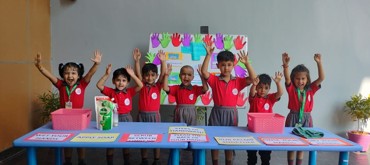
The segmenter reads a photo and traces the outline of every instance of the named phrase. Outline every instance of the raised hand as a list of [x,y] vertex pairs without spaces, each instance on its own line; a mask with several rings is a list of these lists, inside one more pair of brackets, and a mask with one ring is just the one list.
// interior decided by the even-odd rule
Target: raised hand
[[41,67],[41,53],[38,52],[34,60],[34,64],[39,70]]
[[259,82],[259,78],[257,76],[256,78],[252,80],[253,85],[256,86],[257,86]]
[[199,34],[195,34],[194,37],[194,42],[197,43],[201,43],[202,41],[202,36]]
[[215,44],[216,48],[221,50],[224,49],[224,37],[221,33],[217,33],[216,36],[215,40],[214,38],[213,41]]
[[165,75],[170,75],[172,71],[172,65],[171,64],[167,64],[167,69]]
[[163,50],[159,50],[157,54],[157,58],[158,57],[160,61],[165,61],[166,60],[166,56]]
[[246,100],[247,102],[248,97],[244,98],[244,93],[240,92],[239,91],[237,102],[237,106],[241,106],[240,107],[245,105]]
[[226,50],[230,50],[233,46],[233,37],[229,35],[225,37],[224,40],[224,49]]
[[283,76],[284,75],[280,72],[275,72],[275,77],[273,79],[275,83],[279,83],[281,80]]
[[243,43],[244,37],[243,36],[241,37],[242,36],[238,36],[236,37],[238,38],[234,39],[234,43],[236,50],[240,50],[245,46],[246,42],[245,40]]
[[321,62],[321,54],[317,53],[315,54],[314,55],[314,59],[317,63]]
[[141,57],[141,53],[139,49],[137,48],[134,49],[132,54],[133,54],[134,61],[136,62],[140,61]]
[[288,66],[290,61],[290,57],[289,57],[288,53],[284,52],[282,55],[282,58],[283,66]]
[[207,42],[204,44],[205,50],[206,48],[207,55],[212,55],[215,48],[213,47],[212,46],[213,43],[211,42]]
[[200,77],[202,78],[203,76],[201,72],[202,64],[198,64],[198,66],[197,71]]
[[100,64],[102,55],[100,51],[99,50],[95,50],[94,53],[94,58],[91,58],[92,61],[97,64]]
[[155,48],[159,46],[160,44],[159,37],[159,33],[153,33],[151,37],[152,48]]
[[186,33],[184,33],[184,36],[182,42],[183,46],[187,46],[186,47],[190,46],[190,44],[192,40],[192,38],[190,34]]
[[130,76],[134,75],[135,74],[134,71],[130,65],[127,65],[124,67]]
[[213,99],[211,94],[210,91],[207,91],[205,94],[201,95],[200,95],[202,103],[204,104],[202,105],[209,105],[212,100]]
[[105,74],[108,75],[110,75],[111,71],[112,64],[108,64],[108,66],[106,68]]
[[207,33],[203,39],[203,42],[206,43],[212,43],[212,35],[208,34]]
[[176,33],[173,33],[171,37],[172,43],[173,46],[178,47],[181,43],[181,39],[180,34]]
[[238,54],[239,58],[239,61],[246,65],[247,64],[249,60],[248,53],[245,53],[244,49],[242,52],[241,50]]
[[162,39],[160,41],[162,47],[165,48],[167,47],[170,41],[171,41],[170,36],[168,33],[162,33]]

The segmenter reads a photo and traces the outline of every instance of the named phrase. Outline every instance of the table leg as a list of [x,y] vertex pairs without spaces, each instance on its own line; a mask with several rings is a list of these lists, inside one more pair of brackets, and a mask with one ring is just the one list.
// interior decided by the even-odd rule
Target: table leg
[[62,148],[55,148],[55,165],[62,165],[63,160],[62,157]]
[[197,155],[196,153],[197,160],[197,162],[198,160],[197,165],[206,165],[206,150],[202,149],[196,150],[197,152],[196,151]]
[[338,165],[348,165],[349,163],[349,152],[340,152],[339,158],[339,162]]
[[317,151],[309,151],[309,165],[316,165],[317,155]]
[[171,165],[179,165],[180,159],[180,150],[178,149],[171,149],[170,154],[169,163],[171,163]]
[[27,149],[28,161],[28,165],[37,165],[37,161],[36,148],[34,147],[28,147]]

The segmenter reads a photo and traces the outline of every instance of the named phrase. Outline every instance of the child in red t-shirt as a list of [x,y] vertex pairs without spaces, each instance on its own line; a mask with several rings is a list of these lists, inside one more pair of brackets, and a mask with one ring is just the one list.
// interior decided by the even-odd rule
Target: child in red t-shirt
[[[316,61],[318,70],[318,78],[311,83],[310,73],[307,67],[302,64],[295,66],[289,76],[289,66],[290,58],[287,53],[283,53],[282,57],[284,72],[285,81],[285,85],[288,95],[288,108],[290,111],[286,119],[285,127],[293,127],[297,125],[297,124],[303,127],[313,127],[311,112],[313,108],[313,101],[314,95],[321,87],[321,83],[324,79],[324,73],[322,65],[321,54],[314,54],[314,60]],[[296,165],[301,165],[303,158],[303,151],[297,151],[296,160]],[[294,151],[288,151],[288,165],[294,165]]]
[[[110,74],[111,70],[111,64],[109,64],[106,69],[105,73],[97,83],[97,87],[104,95],[108,96],[115,101],[118,107],[117,107],[119,122],[134,122],[130,113],[132,109],[132,98],[143,86],[143,85],[139,78],[135,74],[133,70],[129,65],[123,68],[116,69],[113,73],[112,83],[115,85],[115,89],[105,86],[104,85]],[[113,157],[114,149],[109,148],[106,152],[107,164],[109,165],[113,165]],[[123,149],[124,163],[126,165],[130,165],[129,158],[129,149]],[[138,86],[132,87],[128,87],[131,77]]]
[[[65,64],[59,64],[59,74],[62,79],[60,79],[55,76],[47,70],[41,65],[41,55],[39,52],[35,58],[35,65],[43,75],[51,81],[54,86],[58,89],[59,93],[60,107],[69,109],[74,108],[83,108],[85,90],[90,81],[92,77],[95,73],[101,61],[101,53],[97,49],[94,53],[94,58],[90,59],[94,62],[94,64],[85,76],[83,76],[84,68],[83,64],[78,64],[74,62],[69,62]],[[85,157],[85,149],[81,148],[77,148],[79,165],[83,165],[86,164],[84,159]],[[65,162],[66,165],[71,164],[72,148],[64,148],[64,152]]]
[[[249,98],[250,107],[249,112],[252,113],[272,113],[273,109],[272,108],[276,101],[280,100],[281,95],[282,97],[283,91],[280,82],[282,78],[282,73],[278,72],[275,73],[275,78],[273,79],[277,87],[277,92],[273,93],[269,93],[271,86],[271,79],[269,75],[265,74],[261,74],[255,79],[253,81],[252,85],[250,89]],[[248,157],[247,162],[248,165],[256,165],[257,163],[257,151],[253,150],[247,150]],[[271,151],[259,151],[259,154],[261,158],[262,165],[269,165],[270,163],[271,155]]]
[[[219,52],[217,56],[217,67],[221,72],[219,76],[213,75],[208,72],[208,66],[210,62],[210,59],[213,53],[214,49],[212,46],[212,42],[206,42],[206,46],[207,54],[204,59],[201,72],[204,78],[208,83],[212,90],[214,105],[211,111],[209,119],[209,126],[237,126],[238,122],[238,113],[236,108],[238,95],[240,91],[252,83],[252,81],[256,76],[254,71],[252,67],[248,61],[248,56],[243,50],[238,54],[240,63],[241,62],[246,66],[249,76],[245,78],[235,77],[230,74],[234,68],[235,57],[233,53],[227,50]],[[225,153],[225,164],[228,165],[232,164],[233,154],[233,150],[226,150]],[[213,165],[218,165],[218,150],[212,150],[211,152]]]

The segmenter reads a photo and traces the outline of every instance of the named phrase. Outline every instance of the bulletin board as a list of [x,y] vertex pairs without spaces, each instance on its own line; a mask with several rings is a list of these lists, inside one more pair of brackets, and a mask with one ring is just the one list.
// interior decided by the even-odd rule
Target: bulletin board
[[[157,55],[158,51],[161,50],[165,51],[167,63],[172,64],[172,72],[168,79],[169,86],[182,84],[179,75],[180,70],[183,65],[191,65],[194,69],[194,80],[192,81],[192,85],[202,85],[200,77],[197,71],[198,64],[202,64],[206,54],[206,50],[203,44],[207,41],[212,41],[215,49],[210,60],[208,71],[213,74],[219,75],[219,70],[216,65],[217,63],[217,55],[220,51],[227,50],[231,51],[235,56],[236,58],[233,76],[242,77],[247,77],[248,73],[243,63],[237,61],[239,56],[236,54],[243,50],[246,52],[248,51],[248,39],[246,35],[231,35],[218,33],[216,34],[192,34],[186,33],[182,34],[178,33],[165,33],[151,33],[149,40],[149,50],[146,56],[148,62],[157,65],[159,72],[160,70],[160,61]],[[197,98],[196,106],[213,106],[212,93],[210,87],[208,92],[202,95]],[[161,105],[176,105],[174,96],[168,95],[162,90],[161,95]],[[247,101],[247,87],[238,93],[238,107],[243,107]]]

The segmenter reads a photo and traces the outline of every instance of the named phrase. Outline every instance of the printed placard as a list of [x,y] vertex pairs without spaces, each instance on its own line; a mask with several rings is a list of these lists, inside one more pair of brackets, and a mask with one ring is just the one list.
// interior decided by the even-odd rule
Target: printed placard
[[208,136],[206,135],[190,134],[169,134],[168,139],[169,142],[208,142],[209,140]]
[[199,128],[183,126],[171,126],[173,127],[169,127],[169,129],[168,133],[171,134],[193,134],[202,135],[206,135],[206,133],[204,129],[203,128]]
[[37,141],[54,142],[63,142],[65,141],[74,135],[75,134],[69,133],[48,133],[38,132],[25,139],[27,141]]
[[214,137],[218,144],[223,145],[260,145],[260,144],[254,137],[250,136],[248,137]]
[[298,138],[292,137],[259,137],[259,138],[264,144],[269,145],[286,146],[304,146],[309,145],[309,144],[302,140]]
[[119,133],[81,133],[79,134],[70,141],[72,142],[114,142],[117,138],[119,135]]
[[309,139],[305,139],[301,138],[306,141],[311,145],[320,146],[351,146],[351,144],[340,139],[336,138],[317,138]]
[[162,134],[124,134],[120,140],[120,142],[161,142],[162,140]]

